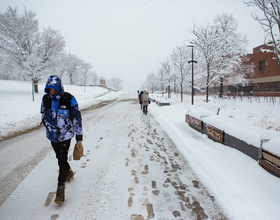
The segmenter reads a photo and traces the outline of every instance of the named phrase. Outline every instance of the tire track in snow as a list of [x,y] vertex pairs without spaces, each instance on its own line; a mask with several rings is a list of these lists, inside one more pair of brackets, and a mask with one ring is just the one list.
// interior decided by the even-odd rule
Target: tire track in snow
[[3,204],[8,197],[17,187],[20,182],[25,179],[25,178],[32,170],[35,166],[37,166],[40,161],[52,150],[51,147],[46,147],[41,149],[33,158],[27,161],[21,163],[8,174],[2,178],[0,180],[0,206]]

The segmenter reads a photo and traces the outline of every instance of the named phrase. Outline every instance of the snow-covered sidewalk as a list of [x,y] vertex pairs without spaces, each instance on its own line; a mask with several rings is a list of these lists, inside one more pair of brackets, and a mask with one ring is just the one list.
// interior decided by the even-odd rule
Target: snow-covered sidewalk
[[279,218],[280,212],[279,206],[280,202],[280,179],[272,175],[265,170],[253,159],[234,149],[210,140],[207,136],[200,133],[190,128],[184,120],[185,110],[182,106],[172,106],[162,107],[154,106],[150,108],[150,111],[158,121],[173,141],[202,181],[228,211],[233,219],[264,219],[275,220]]

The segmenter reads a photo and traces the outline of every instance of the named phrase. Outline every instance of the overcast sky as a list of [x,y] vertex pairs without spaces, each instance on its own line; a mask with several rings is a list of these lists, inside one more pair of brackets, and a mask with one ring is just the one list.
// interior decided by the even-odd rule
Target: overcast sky
[[65,39],[66,43],[65,51],[73,54],[90,63],[94,66],[94,71],[101,77],[109,78],[118,77],[124,81],[123,86],[125,91],[129,91],[136,92],[144,82],[148,73],[152,72],[156,73],[160,67],[160,63],[168,58],[175,47],[181,46],[189,40],[193,38],[189,32],[189,28],[193,28],[193,23],[204,24],[211,23],[216,15],[224,13],[232,14],[238,21],[238,32],[246,36],[249,41],[248,49],[248,53],[252,53],[253,48],[263,44],[264,40],[264,33],[259,23],[252,18],[251,13],[258,10],[256,7],[249,7],[243,3],[243,0],[0,0],[0,12],[5,12],[8,6],[16,7],[22,12],[24,7],[35,12],[39,21],[40,30],[49,27],[53,29],[58,30]]

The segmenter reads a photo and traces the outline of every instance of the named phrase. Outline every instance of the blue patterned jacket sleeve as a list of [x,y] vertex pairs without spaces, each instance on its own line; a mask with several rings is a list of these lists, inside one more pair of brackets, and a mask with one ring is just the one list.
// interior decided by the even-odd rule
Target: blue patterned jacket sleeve
[[81,114],[77,101],[75,97],[74,96],[71,100],[71,114],[73,122],[74,129],[76,134],[76,141],[81,141],[83,140],[82,123],[82,119]]

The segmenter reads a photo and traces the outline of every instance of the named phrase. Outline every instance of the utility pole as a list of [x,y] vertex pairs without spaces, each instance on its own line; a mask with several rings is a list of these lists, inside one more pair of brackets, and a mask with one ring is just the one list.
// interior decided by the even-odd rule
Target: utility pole
[[194,103],[194,87],[193,89],[194,85],[194,76],[193,63],[197,63],[198,62],[194,60],[193,57],[193,47],[195,46],[191,45],[189,45],[187,46],[192,48],[192,60],[188,61],[188,63],[192,63],[192,106]]

